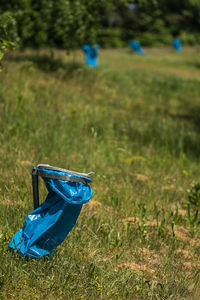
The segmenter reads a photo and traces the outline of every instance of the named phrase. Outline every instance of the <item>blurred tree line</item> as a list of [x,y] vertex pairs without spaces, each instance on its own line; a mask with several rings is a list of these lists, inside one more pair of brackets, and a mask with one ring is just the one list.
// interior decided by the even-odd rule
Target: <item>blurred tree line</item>
[[122,29],[121,35],[123,40],[128,40],[134,38],[138,39],[145,45],[151,46],[152,45],[170,45],[172,37],[178,37],[186,44],[196,44],[200,43],[199,30],[200,32],[200,0],[138,0],[131,3],[129,2],[127,8],[119,4],[117,14],[113,16],[116,20],[114,25],[121,29]]
[[200,27],[200,0],[116,0],[0,0],[0,52],[2,53],[6,48],[11,47],[16,43],[23,47],[56,47],[70,49],[76,48],[81,46],[85,43],[98,43],[103,47],[116,47],[126,45],[128,39],[139,39],[143,45],[155,46],[162,45],[169,45],[173,36],[177,36],[186,44],[200,44],[200,39],[199,35]]

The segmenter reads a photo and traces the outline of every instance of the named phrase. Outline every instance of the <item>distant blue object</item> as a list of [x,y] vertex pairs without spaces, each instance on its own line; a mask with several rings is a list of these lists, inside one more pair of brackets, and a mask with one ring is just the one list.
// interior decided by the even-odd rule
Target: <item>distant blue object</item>
[[82,48],[85,54],[85,61],[87,65],[93,67],[97,67],[98,65],[98,60],[99,50],[98,52],[99,46],[97,45],[92,46],[88,45],[84,45]]
[[140,43],[138,42],[140,41],[132,40],[130,41],[129,42],[129,46],[132,47],[130,48],[134,50],[141,55],[144,55],[145,54],[142,48],[141,47]]
[[92,181],[88,174],[74,172],[49,166],[50,165],[40,165],[32,168],[32,177],[36,177],[41,176],[44,181],[48,191],[48,194],[45,201],[33,211],[26,216],[24,227],[15,234],[9,245],[9,247],[25,257],[28,256],[34,258],[39,258],[43,256],[51,254],[56,247],[64,241],[68,234],[75,224],[80,213],[83,204],[89,201],[93,193],[91,188],[88,184]]
[[182,51],[181,42],[181,41],[177,39],[173,39],[173,46],[176,51],[181,52]]

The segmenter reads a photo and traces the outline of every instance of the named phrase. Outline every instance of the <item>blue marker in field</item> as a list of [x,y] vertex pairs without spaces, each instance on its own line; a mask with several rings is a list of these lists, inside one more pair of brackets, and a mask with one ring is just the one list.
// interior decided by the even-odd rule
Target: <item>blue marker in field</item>
[[172,43],[173,41],[173,46],[176,51],[181,52],[182,51],[181,42],[179,39],[173,39]]
[[[41,164],[33,167],[31,172],[32,176],[34,210],[27,215],[24,226],[14,236],[9,245],[10,248],[25,257],[39,258],[51,254],[58,245],[62,243],[75,224],[82,208],[82,205],[90,200],[93,192],[89,184],[91,182],[90,173],[80,173]],[[48,191],[48,194],[45,201],[39,206],[39,192],[38,177],[41,176],[45,184]]]
[[145,54],[142,48],[141,47],[140,43],[138,42],[140,41],[135,40],[131,40],[130,42],[129,40],[129,45],[131,48],[132,49],[138,53],[138,54],[143,55]]
[[99,46],[97,45],[92,46],[88,45],[83,45],[83,47],[82,48],[85,54],[85,59],[86,65],[93,67],[97,67],[98,65],[98,60],[99,50],[98,52]]

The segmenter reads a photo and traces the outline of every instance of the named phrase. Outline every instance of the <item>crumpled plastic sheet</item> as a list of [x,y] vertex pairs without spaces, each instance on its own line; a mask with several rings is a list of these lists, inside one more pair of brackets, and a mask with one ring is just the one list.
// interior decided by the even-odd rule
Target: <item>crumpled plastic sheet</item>
[[[27,215],[24,227],[15,234],[9,245],[11,249],[15,250],[20,254],[26,257],[27,256],[34,258],[39,258],[43,256],[51,254],[54,249],[60,244],[62,243],[75,224],[80,213],[83,204],[88,202],[92,196],[93,192],[91,187],[89,185],[79,182],[67,181],[42,177],[45,183],[48,193],[45,201],[36,209]],[[81,177],[62,172],[52,171],[54,170],[41,169],[41,171],[53,174],[57,174],[67,176]],[[90,183],[91,179],[87,178]]]
[[176,51],[181,52],[182,51],[181,42],[179,39],[173,39],[172,44],[173,42],[173,46]]
[[138,54],[143,55],[145,54],[142,48],[141,47],[140,42],[136,40],[131,40],[130,42],[129,40],[129,45],[131,48],[131,49],[135,50]]
[[98,52],[99,46],[97,45],[92,46],[88,45],[83,45],[83,47],[82,48],[85,54],[85,63],[89,66],[93,67],[97,67],[98,65],[98,60],[99,50]]

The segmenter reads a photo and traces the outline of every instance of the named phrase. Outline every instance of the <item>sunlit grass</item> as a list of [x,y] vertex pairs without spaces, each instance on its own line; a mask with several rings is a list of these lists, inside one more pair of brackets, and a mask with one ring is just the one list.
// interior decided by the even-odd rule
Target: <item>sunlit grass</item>
[[[199,219],[192,221],[188,214],[188,190],[194,182],[200,181],[199,163],[200,159],[200,105],[199,64],[197,50],[188,48],[181,55],[169,49],[146,49],[146,57],[141,57],[125,49],[100,51],[100,68],[92,69],[85,67],[83,54],[78,51],[73,55],[67,56],[64,51],[54,51],[54,55],[46,50],[39,53],[30,49],[23,53],[15,52],[4,61],[3,71],[0,75],[0,157],[1,163],[0,189],[1,193],[0,204],[0,244],[0,279],[2,299],[133,299],[191,299],[192,295],[198,291],[199,265]],[[7,246],[14,233],[23,226],[26,214],[32,210],[32,197],[30,167],[38,163],[46,163],[78,171],[92,171],[96,173],[93,184],[94,195],[90,203],[85,205],[76,225],[65,241],[49,259],[27,260],[9,251]],[[40,183],[41,198],[45,198],[46,190]],[[192,218],[194,212],[191,206]]]

